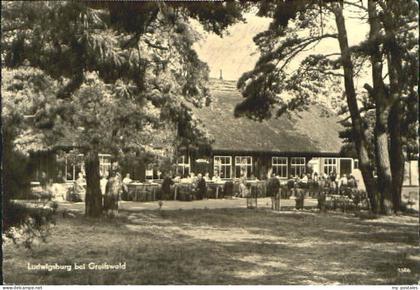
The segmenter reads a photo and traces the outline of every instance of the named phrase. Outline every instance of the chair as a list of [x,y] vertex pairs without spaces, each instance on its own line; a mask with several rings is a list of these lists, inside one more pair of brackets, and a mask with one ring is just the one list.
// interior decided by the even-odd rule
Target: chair
[[415,203],[416,198],[418,193],[413,191],[410,192],[404,196],[407,200],[407,204],[412,210],[413,206]]
[[227,181],[224,185],[223,189],[224,195],[225,196],[231,196],[229,197],[233,196],[234,188],[234,186],[233,182],[229,181]]

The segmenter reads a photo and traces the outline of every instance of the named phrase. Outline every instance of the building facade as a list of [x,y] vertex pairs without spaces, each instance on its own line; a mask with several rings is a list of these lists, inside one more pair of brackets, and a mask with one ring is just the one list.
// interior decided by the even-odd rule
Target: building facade
[[[264,179],[273,174],[284,180],[307,173],[330,174],[335,171],[339,177],[344,174],[351,174],[358,166],[358,161],[341,155],[342,141],[339,137],[339,132],[343,129],[336,115],[323,106],[314,104],[302,111],[294,113],[288,113],[276,118],[259,122],[246,118],[234,118],[234,107],[243,100],[240,93],[236,88],[236,82],[212,79],[210,83],[212,102],[209,107],[197,108],[192,109],[194,113],[203,123],[214,142],[204,148],[193,146],[186,146],[179,148],[173,148],[177,157],[172,160],[174,167],[173,173],[180,176],[188,176],[191,172],[204,174],[208,172],[211,177],[217,174],[224,180],[234,179],[241,177]],[[34,180],[38,177],[42,170],[59,181],[72,182],[76,179],[79,172],[83,172],[83,155],[78,159],[65,157],[60,159],[53,151],[38,154],[33,160]],[[159,158],[148,158],[131,159],[120,163],[123,173],[131,173],[132,179],[141,181],[154,180],[159,180],[163,177],[159,163]],[[412,163],[407,163],[405,185],[418,185],[418,168]],[[112,155],[100,154],[100,170],[102,175],[106,174],[113,165]],[[67,151],[72,148],[71,144],[66,147]]]

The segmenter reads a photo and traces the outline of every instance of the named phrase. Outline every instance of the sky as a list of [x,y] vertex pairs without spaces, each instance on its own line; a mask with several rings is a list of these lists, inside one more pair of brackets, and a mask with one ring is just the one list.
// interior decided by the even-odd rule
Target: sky
[[[209,65],[210,71],[210,77],[219,78],[220,74],[220,70],[222,70],[223,78],[227,80],[237,80],[246,71],[252,70],[259,57],[258,50],[252,39],[258,33],[267,29],[271,19],[259,17],[252,14],[245,14],[246,23],[238,23],[232,26],[228,30],[228,36],[220,37],[212,33],[206,33],[201,31],[203,38],[198,42],[194,46],[201,60],[205,61]],[[356,44],[365,38],[368,31],[368,25],[357,16],[357,12],[353,11],[347,11],[345,15],[348,35],[350,45]],[[331,39],[320,42],[316,48],[306,53],[326,53],[339,52],[338,41],[334,39]],[[304,55],[298,58],[303,59]]]
[[229,80],[237,80],[243,73],[252,69],[257,61],[259,56],[257,48],[252,39],[257,34],[267,29],[270,22],[270,18],[262,18],[248,13],[246,17],[247,23],[238,23],[230,27],[228,34],[222,37],[212,33],[207,33],[203,32],[203,39],[196,44],[195,48],[201,60],[207,62],[210,68],[210,77],[219,78],[220,74],[220,70],[222,70],[223,78]]

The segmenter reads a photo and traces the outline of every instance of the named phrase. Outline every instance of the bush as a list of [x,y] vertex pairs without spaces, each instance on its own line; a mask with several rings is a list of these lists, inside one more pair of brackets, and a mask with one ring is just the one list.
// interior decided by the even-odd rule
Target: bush
[[56,202],[31,204],[35,206],[32,207],[27,205],[8,201],[4,206],[4,215],[3,219],[4,233],[4,238],[8,238],[18,245],[22,245],[26,248],[31,249],[33,242],[37,240],[45,242],[50,232],[50,225],[55,223],[54,216],[58,207]]
[[3,186],[2,190],[4,199],[12,199],[27,198],[30,194],[30,173],[28,169],[28,157],[21,153],[16,151],[12,149],[12,144],[7,144],[13,141],[4,138],[3,155],[2,186]]
[[28,206],[33,204],[28,204],[18,203],[16,199],[26,199],[31,196],[30,179],[30,174],[28,166],[28,157],[14,149],[13,140],[13,133],[11,129],[5,129],[3,148],[2,188],[3,208],[3,237],[12,239],[17,244],[22,243],[26,248],[30,248],[33,241],[39,239],[44,241],[49,231],[49,227],[53,220],[53,216],[57,208],[57,203],[39,203],[38,206]]

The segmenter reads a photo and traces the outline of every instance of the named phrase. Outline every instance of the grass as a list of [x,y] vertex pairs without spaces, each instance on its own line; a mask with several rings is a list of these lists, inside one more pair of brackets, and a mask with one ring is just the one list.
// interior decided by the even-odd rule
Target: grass
[[[411,284],[419,282],[420,265],[417,218],[404,216],[388,217],[372,220],[362,220],[351,215],[331,213],[321,214],[309,211],[303,212],[273,212],[268,210],[230,209],[190,210],[122,212],[117,219],[90,220],[79,215],[74,218],[59,217],[47,244],[37,244],[31,252],[8,243],[4,245],[4,262],[3,273],[5,283],[28,284],[322,284]],[[115,264],[126,262],[127,270],[43,271],[28,271],[27,262],[34,264],[39,263],[78,264],[91,262]]]

